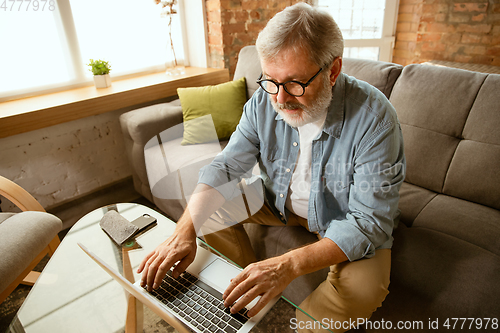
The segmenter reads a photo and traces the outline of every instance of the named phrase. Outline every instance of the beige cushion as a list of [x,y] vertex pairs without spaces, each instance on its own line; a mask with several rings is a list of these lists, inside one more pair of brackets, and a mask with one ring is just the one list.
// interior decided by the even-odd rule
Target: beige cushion
[[397,64],[385,62],[359,59],[344,58],[342,71],[345,73],[358,79],[369,83],[381,91],[388,98],[390,97],[394,84],[400,75],[403,68],[403,66]]
[[[57,234],[62,228],[62,223],[60,219],[53,215],[43,212],[28,211],[15,214],[10,214],[9,218],[5,219],[0,225],[0,291],[2,291],[14,281],[49,243]],[[2,212],[0,216],[5,215]]]

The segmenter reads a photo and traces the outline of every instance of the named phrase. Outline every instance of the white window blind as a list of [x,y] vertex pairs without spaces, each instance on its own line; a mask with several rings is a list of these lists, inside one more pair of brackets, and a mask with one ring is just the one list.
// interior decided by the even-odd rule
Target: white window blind
[[[115,78],[134,73],[165,69],[166,65],[170,66],[173,62],[168,33],[168,18],[161,17],[161,5],[156,5],[153,1],[119,0],[37,0],[26,1],[0,0],[0,71],[0,99],[4,100],[13,96],[22,96],[56,88],[85,84],[92,80],[92,74],[88,69],[89,58],[107,60],[111,66],[111,76]],[[184,58],[184,51],[179,13],[173,16],[172,31],[177,61],[182,65]]]

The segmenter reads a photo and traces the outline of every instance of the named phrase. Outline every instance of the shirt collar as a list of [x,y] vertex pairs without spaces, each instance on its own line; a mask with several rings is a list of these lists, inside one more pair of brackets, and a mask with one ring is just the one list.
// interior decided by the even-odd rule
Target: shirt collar
[[344,111],[345,95],[345,82],[346,78],[344,73],[340,73],[337,79],[335,84],[332,88],[332,100],[328,109],[327,117],[325,123],[323,131],[329,135],[334,137],[338,139],[340,138],[344,122],[344,117],[345,109]]

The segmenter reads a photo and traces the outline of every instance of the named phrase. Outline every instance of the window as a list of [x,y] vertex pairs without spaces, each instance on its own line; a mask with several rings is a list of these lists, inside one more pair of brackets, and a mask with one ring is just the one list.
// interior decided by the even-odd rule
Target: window
[[[140,72],[161,70],[172,63],[172,58],[168,33],[168,18],[161,17],[161,5],[156,5],[154,1],[119,0],[23,0],[0,0],[0,34],[1,38],[0,67],[2,79],[0,81],[0,98],[19,96],[59,87],[78,85],[92,80],[92,75],[87,65],[90,58],[108,60],[112,69],[111,74],[113,78]],[[179,15],[173,15],[172,31],[177,61],[182,64],[184,57],[181,26]]]
[[315,5],[323,9],[331,14],[341,29],[344,38],[345,46],[344,57],[358,58],[387,61],[391,61],[394,44],[395,27],[396,25],[398,0],[340,0],[336,1],[326,0],[315,0]]

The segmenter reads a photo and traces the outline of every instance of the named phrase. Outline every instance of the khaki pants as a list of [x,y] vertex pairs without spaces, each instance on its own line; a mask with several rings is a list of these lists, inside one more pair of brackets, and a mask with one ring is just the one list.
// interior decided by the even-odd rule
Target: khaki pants
[[[331,266],[327,279],[323,282],[300,304],[300,308],[318,321],[326,325],[332,332],[343,332],[356,327],[353,323],[357,323],[359,319],[368,319],[377,308],[381,306],[383,301],[388,293],[391,261],[391,253],[390,249],[377,250],[372,258],[337,264]],[[215,232],[204,234],[206,242],[238,264],[243,267],[257,260],[252,248],[247,234],[243,227],[243,223],[255,223],[273,226],[283,226],[282,222],[276,218],[268,206],[264,205],[257,213],[242,222],[223,229],[210,227],[211,223],[220,226],[224,219],[231,215],[227,212],[214,214],[203,229],[208,230],[220,230]],[[318,322],[314,323],[308,315],[297,309],[296,313],[297,319],[296,325],[298,332],[327,332],[320,328]],[[307,220],[291,213],[286,226],[301,226],[305,228],[303,232],[308,232]],[[240,217],[244,208],[234,208]]]

